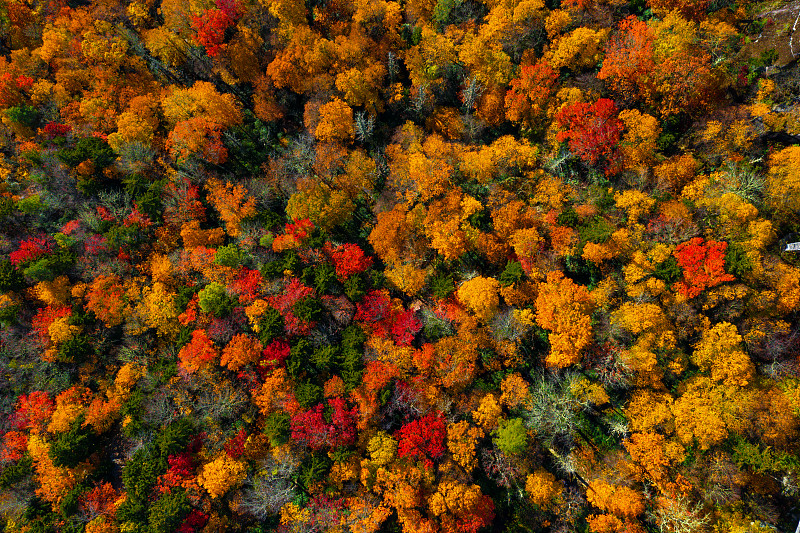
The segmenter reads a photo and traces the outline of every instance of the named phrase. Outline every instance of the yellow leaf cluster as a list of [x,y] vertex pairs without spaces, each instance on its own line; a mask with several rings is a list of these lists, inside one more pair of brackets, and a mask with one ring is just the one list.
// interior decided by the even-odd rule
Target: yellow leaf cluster
[[232,94],[223,94],[218,92],[212,83],[203,81],[197,81],[190,87],[184,89],[176,86],[172,86],[160,103],[165,117],[170,125],[196,117],[203,117],[212,122],[226,127],[242,123],[242,114],[239,106]]
[[576,69],[595,67],[601,59],[604,45],[610,33],[608,29],[593,30],[583,26],[558,39],[547,54],[546,58],[553,69],[557,71],[565,67]]
[[67,305],[71,294],[71,286],[68,277],[63,275],[56,278],[52,281],[43,281],[36,284],[31,290],[34,296],[46,305],[57,306]]
[[79,481],[78,476],[70,469],[55,466],[49,453],[50,445],[39,436],[34,434],[29,437],[28,444],[28,450],[34,462],[34,468],[39,486],[36,490],[36,494],[46,501],[50,502],[54,510],[57,510],[62,500],[67,494]]
[[654,198],[640,191],[630,189],[620,193],[615,193],[614,198],[617,208],[626,211],[628,215],[628,225],[633,224],[637,222],[641,216],[649,213],[654,207],[656,202]]
[[386,279],[399,290],[410,296],[418,294],[425,286],[425,281],[427,277],[427,271],[417,267],[410,263],[404,263],[391,266],[385,270]]
[[655,155],[658,150],[657,140],[661,132],[661,128],[657,119],[651,115],[632,109],[619,112],[619,118],[625,125],[625,130],[620,145],[625,168],[634,171],[650,168],[655,159]]
[[486,322],[490,321],[498,309],[499,303],[499,295],[500,283],[494,278],[490,278],[479,276],[463,283],[459,288],[457,292],[458,299],[480,319]]
[[143,320],[147,327],[154,328],[160,337],[171,338],[178,333],[180,326],[177,320],[178,314],[174,304],[175,293],[170,290],[164,283],[156,282],[150,287],[145,287],[142,292],[142,300],[136,305],[135,313]]
[[498,420],[502,413],[502,408],[495,395],[490,393],[485,395],[481,400],[477,409],[472,412],[472,417],[475,422],[486,430],[489,431],[497,427]]
[[727,322],[723,322],[704,332],[700,341],[695,347],[691,357],[694,363],[706,372],[710,372],[713,380],[728,386],[746,387],[756,371],[754,366],[742,348],[742,338],[737,331],[736,326]]
[[315,130],[314,134],[316,138],[323,142],[350,142],[353,138],[355,133],[354,128],[353,110],[347,103],[337,98],[332,101],[322,105],[319,109],[319,121]]
[[551,349],[546,358],[548,366],[566,367],[579,361],[581,352],[591,341],[592,330],[590,312],[594,302],[585,287],[577,285],[560,272],[550,272],[547,276],[547,281],[541,285],[535,304],[537,324],[550,332],[549,337]]
[[562,494],[563,487],[550,472],[543,469],[538,469],[533,473],[529,474],[526,480],[525,489],[528,496],[532,503],[540,507],[547,507],[557,498]]
[[367,452],[369,453],[371,461],[376,465],[383,466],[391,462],[394,458],[396,454],[398,444],[396,440],[384,432],[380,431],[373,436],[369,441],[367,447]]
[[562,9],[551,10],[545,20],[545,29],[550,40],[554,40],[563,30],[571,24],[572,18],[568,10]]
[[54,346],[58,345],[71,339],[77,335],[81,330],[80,326],[69,325],[69,317],[60,317],[53,321],[48,328],[48,332],[51,342]]
[[458,517],[466,515],[479,505],[482,495],[480,488],[476,485],[467,485],[452,481],[447,480],[442,482],[438,485],[437,490],[429,499],[429,507],[433,515],[438,516],[448,513]]
[[223,454],[216,459],[204,465],[202,470],[198,477],[198,484],[207,490],[212,499],[216,499],[224,494],[245,479],[247,467],[245,463],[230,458],[227,454]]
[[465,469],[467,472],[471,472],[475,467],[477,463],[476,458],[476,448],[477,440],[483,437],[484,433],[480,428],[476,428],[466,421],[461,421],[448,424],[447,433],[447,446],[455,462]]
[[609,402],[609,397],[602,385],[592,382],[587,378],[583,378],[571,384],[570,391],[575,398],[582,402],[594,405],[603,405]]
[[664,281],[654,277],[656,266],[670,257],[675,247],[661,243],[657,243],[647,252],[637,250],[632,254],[630,262],[623,267],[623,272],[625,279],[626,292],[630,298],[639,298],[647,294],[657,297],[663,294],[666,288]]
[[681,442],[688,445],[696,438],[701,448],[705,450],[724,441],[731,432],[737,433],[744,429],[746,422],[745,413],[751,410],[752,392],[736,387],[716,386],[706,378],[696,377],[688,384],[683,395],[673,403],[672,408],[675,419],[675,434]]

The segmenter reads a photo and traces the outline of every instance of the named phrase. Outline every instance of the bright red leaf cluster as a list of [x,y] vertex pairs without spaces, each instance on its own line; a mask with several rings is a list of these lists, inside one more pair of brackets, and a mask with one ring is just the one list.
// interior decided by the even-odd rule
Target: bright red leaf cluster
[[206,49],[207,54],[211,57],[217,57],[220,51],[225,38],[225,33],[228,28],[232,26],[235,22],[225,11],[215,8],[205,10],[201,16],[194,16],[192,19],[192,26],[197,34],[197,42]]
[[363,251],[357,244],[347,243],[330,249],[330,242],[327,246],[331,258],[334,263],[338,279],[342,282],[354,274],[363,272],[371,267],[374,261],[372,257],[365,255]]
[[72,127],[66,124],[61,124],[53,122],[48,122],[50,123],[46,124],[43,130],[45,134],[49,136],[50,138],[64,136],[71,131]]
[[367,294],[356,306],[355,320],[360,321],[376,335],[385,338],[392,338],[398,345],[409,345],[422,327],[421,321],[416,318],[414,311],[407,309],[393,309],[391,300],[386,292],[374,290]]
[[295,305],[301,300],[315,295],[315,290],[305,285],[297,278],[292,278],[280,295],[268,297],[267,300],[271,305],[281,313],[284,321],[284,329],[288,335],[306,335],[315,324],[301,319],[296,316],[293,309]]
[[231,292],[238,296],[240,304],[245,305],[252,303],[258,297],[263,279],[260,271],[242,267],[238,272],[236,277],[230,285]]
[[616,148],[622,136],[624,124],[617,116],[618,110],[613,101],[602,97],[594,103],[578,102],[564,106],[556,115],[556,121],[562,129],[557,135],[557,139],[562,142],[568,141],[570,150],[588,163],[595,164],[601,158],[605,158],[609,163],[607,174],[614,174],[617,170],[614,165],[617,156]]
[[31,262],[37,260],[53,251],[53,243],[49,241],[46,237],[33,237],[22,242],[17,250],[10,254],[9,259],[12,265],[18,268]]
[[70,316],[72,312],[71,307],[63,306],[48,306],[44,308],[40,308],[32,319],[32,329],[37,335],[41,344],[46,345],[49,343],[50,339],[49,329],[52,323],[57,319]]
[[736,277],[725,272],[725,258],[727,247],[727,242],[705,241],[699,236],[677,246],[673,254],[679,264],[683,269],[683,280],[676,283],[675,288],[683,297],[690,299],[696,297],[704,290],[728,281],[734,281]]
[[263,349],[262,354],[262,359],[256,367],[260,374],[266,375],[270,373],[272,369],[281,366],[290,354],[290,345],[286,340],[280,339],[272,342]]
[[273,242],[272,246],[274,251],[279,252],[297,247],[307,238],[314,228],[314,224],[308,219],[297,220],[293,223],[287,223],[285,226],[284,234],[276,237]]
[[543,112],[554,87],[558,74],[546,62],[542,61],[532,65],[526,65],[521,68],[519,77],[510,81],[511,88],[507,91],[505,101],[507,116],[511,121],[518,122],[531,121]]
[[397,432],[398,444],[398,456],[421,461],[429,468],[433,466],[433,461],[442,457],[446,450],[445,442],[446,432],[446,422],[441,415],[431,413],[406,424]]
[[[358,409],[354,407],[348,410],[345,400],[341,398],[332,398],[327,401],[327,408],[323,404],[319,404],[307,411],[295,414],[290,421],[292,439],[315,450],[351,445],[355,442],[356,434],[356,422],[358,418]],[[325,411],[329,412],[330,422],[326,421]]]

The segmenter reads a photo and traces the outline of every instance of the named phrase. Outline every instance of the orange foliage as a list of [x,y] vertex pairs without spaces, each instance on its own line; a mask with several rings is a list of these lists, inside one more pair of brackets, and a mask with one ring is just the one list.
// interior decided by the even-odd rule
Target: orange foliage
[[506,376],[501,383],[501,389],[502,393],[499,401],[510,409],[513,409],[525,404],[529,396],[529,385],[519,373],[513,373]]
[[449,424],[447,430],[447,446],[455,461],[457,463],[468,472],[471,472],[477,464],[476,455],[477,439],[483,437],[484,433],[481,429],[472,426],[466,421]]
[[178,355],[181,366],[191,373],[200,369],[207,367],[218,354],[218,350],[213,343],[208,337],[205,330],[201,329],[192,332],[192,337],[189,343],[182,347]]
[[354,136],[354,130],[353,113],[352,108],[340,99],[336,99],[321,106],[319,110],[319,121],[313,134],[321,141],[326,142],[348,142],[352,140]]
[[590,312],[593,304],[592,299],[585,287],[577,285],[569,278],[565,278],[561,272],[552,272],[547,274],[547,282],[541,285],[535,304],[536,310],[536,321],[539,326],[550,331],[549,338],[551,349],[546,358],[547,365],[565,367],[579,362],[582,350],[590,344],[592,332]]
[[124,318],[132,312],[127,299],[123,281],[115,274],[105,275],[101,274],[92,281],[86,293],[86,308],[91,311],[108,327],[113,327],[121,324]]
[[224,183],[216,179],[210,179],[205,186],[209,194],[208,199],[217,210],[225,224],[227,233],[233,237],[239,236],[241,223],[243,219],[254,216],[256,212],[256,199],[248,195],[246,188],[241,185],[234,185],[228,181]]
[[595,479],[589,485],[587,492],[587,499],[593,506],[621,517],[628,518],[634,518],[644,513],[645,507],[645,502],[640,492],[627,487],[613,485],[601,479]]
[[533,504],[542,507],[546,508],[552,503],[554,499],[561,495],[563,487],[550,472],[541,469],[527,476],[525,487],[527,494]]
[[254,363],[260,358],[263,347],[259,340],[246,334],[236,334],[225,347],[222,352],[220,362],[221,366],[226,366],[231,370],[235,371],[245,365]]
[[511,87],[505,96],[506,116],[513,122],[521,122],[531,126],[543,114],[557,78],[557,73],[546,63],[541,61],[535,64],[523,66],[520,71],[520,77],[510,81]]
[[36,435],[32,435],[28,442],[28,450],[34,462],[34,468],[39,486],[36,490],[36,494],[44,500],[51,503],[53,509],[57,510],[62,500],[67,494],[80,480],[80,476],[68,468],[55,466],[49,452],[51,445]]

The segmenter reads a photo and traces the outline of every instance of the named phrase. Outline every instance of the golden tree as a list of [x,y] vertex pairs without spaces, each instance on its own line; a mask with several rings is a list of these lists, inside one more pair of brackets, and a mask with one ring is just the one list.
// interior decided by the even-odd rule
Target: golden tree
[[585,287],[576,284],[559,271],[548,273],[546,283],[542,283],[535,303],[537,324],[550,332],[549,337],[551,348],[546,358],[547,365],[565,367],[579,362],[582,350],[591,343],[592,330],[590,313],[593,305],[592,299]]

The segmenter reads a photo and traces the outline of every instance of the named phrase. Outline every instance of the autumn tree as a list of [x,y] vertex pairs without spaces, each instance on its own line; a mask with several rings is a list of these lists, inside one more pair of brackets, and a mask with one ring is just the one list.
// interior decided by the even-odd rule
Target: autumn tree
[[522,66],[519,77],[511,80],[510,87],[505,97],[506,115],[509,120],[531,126],[535,124],[545,111],[550,96],[558,76],[556,72],[546,62],[539,62],[535,64]]
[[212,499],[216,499],[223,495],[229,490],[243,481],[246,475],[246,467],[244,463],[230,458],[227,454],[223,454],[212,461],[204,465],[198,477],[198,482],[203,488],[207,490]]
[[727,322],[721,322],[703,333],[700,341],[695,348],[691,356],[693,361],[702,370],[710,373],[713,380],[726,386],[739,387],[746,387],[754,375],[754,367],[748,356],[742,348],[742,338],[734,325]]
[[790,212],[795,212],[800,206],[797,201],[798,197],[796,193],[800,188],[800,182],[791,170],[795,165],[800,164],[800,147],[791,146],[774,153],[770,158],[770,168],[766,183],[767,202],[783,216]]
[[484,495],[477,485],[468,485],[446,480],[439,483],[437,490],[430,498],[429,505],[432,514],[442,522],[442,531],[459,531],[475,533],[481,528],[491,523],[494,518],[494,503],[488,495]]
[[354,136],[353,115],[352,108],[340,99],[336,99],[321,106],[319,110],[319,121],[314,133],[315,137],[321,141],[326,142],[346,142],[352,140]]
[[706,289],[728,281],[734,281],[735,277],[725,272],[725,254],[727,247],[727,242],[707,241],[700,237],[695,237],[689,241],[679,244],[673,253],[679,265],[683,270],[683,280],[676,283],[675,288],[682,296],[688,299],[696,297]]
[[446,423],[442,417],[432,413],[406,424],[397,432],[398,446],[398,457],[413,460],[421,460],[427,468],[432,468],[434,460],[440,459],[446,451],[445,443],[446,429]]
[[209,365],[219,352],[208,337],[205,330],[195,330],[192,334],[190,342],[181,349],[178,356],[182,366],[191,372],[196,371]]
[[610,32],[606,29],[594,30],[587,27],[579,27],[570,33],[559,38],[554,42],[550,51],[546,56],[550,66],[557,70],[566,67],[576,70],[583,68],[591,68],[596,66],[602,55],[602,47]]
[[605,57],[598,78],[607,81],[616,92],[630,99],[635,99],[640,93],[649,94],[655,91],[651,78],[655,65],[654,51],[654,34],[645,22],[639,20],[633,15],[620,22],[617,33],[608,40],[605,49]]
[[257,339],[241,333],[234,336],[230,342],[225,347],[222,352],[220,362],[221,366],[226,366],[231,370],[237,370],[247,364],[251,364],[257,361],[261,355],[263,347],[261,342]]
[[615,91],[631,99],[641,99],[658,110],[665,117],[682,111],[697,112],[711,104],[716,96],[716,74],[711,67],[711,56],[697,45],[696,25],[683,19],[673,10],[662,20],[645,23],[632,16],[625,19],[620,23],[618,33],[607,42],[603,65],[597,77],[607,81]]
[[547,274],[547,282],[541,285],[535,304],[536,308],[536,321],[538,325],[549,331],[550,351],[547,355],[546,361],[549,366],[565,367],[579,362],[582,350],[590,344],[592,332],[590,312],[593,302],[586,288],[576,284],[559,272],[552,272]]
[[532,503],[542,508],[546,508],[550,507],[554,500],[560,496],[563,491],[563,487],[550,472],[540,469],[528,475],[525,485],[525,490]]
[[227,233],[235,238],[239,235],[242,220],[256,215],[256,199],[248,195],[248,191],[240,184],[235,185],[230,182],[223,183],[219,180],[213,179],[206,184],[206,188],[209,194],[208,199],[218,211],[225,224]]
[[476,277],[466,282],[459,287],[457,294],[459,299],[479,317],[482,321],[490,321],[497,310],[499,303],[499,282],[493,278]]
[[610,99],[601,98],[592,104],[579,102],[565,106],[558,112],[555,118],[557,123],[562,129],[556,137],[561,142],[568,141],[570,150],[590,164],[596,164],[601,157],[607,162],[606,169],[606,174],[613,174],[618,171],[619,155],[617,149],[617,145],[622,137],[623,123],[617,116],[617,108]]

